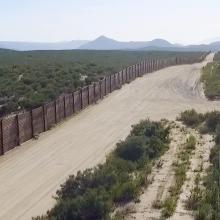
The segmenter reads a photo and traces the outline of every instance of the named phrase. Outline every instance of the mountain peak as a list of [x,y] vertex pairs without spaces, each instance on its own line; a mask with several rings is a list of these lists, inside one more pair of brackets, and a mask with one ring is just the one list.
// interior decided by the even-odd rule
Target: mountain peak
[[103,35],[102,35],[100,36],[93,41],[116,41]]
[[100,36],[95,40],[99,40],[98,39],[100,40],[105,39],[111,39],[103,35],[102,35]]
[[89,43],[84,45],[79,48],[82,49],[101,50],[124,50],[128,49],[129,50],[133,50],[148,47],[172,47],[173,45],[167,41],[162,39],[155,39],[151,41],[141,42],[135,41],[129,42],[125,42],[117,41],[113,39],[107,37],[103,35],[101,35],[93,41],[89,42]]
[[166,40],[160,38],[156,38],[158,39],[155,39],[149,42],[150,45],[151,43],[151,46],[168,47],[172,46],[172,44]]

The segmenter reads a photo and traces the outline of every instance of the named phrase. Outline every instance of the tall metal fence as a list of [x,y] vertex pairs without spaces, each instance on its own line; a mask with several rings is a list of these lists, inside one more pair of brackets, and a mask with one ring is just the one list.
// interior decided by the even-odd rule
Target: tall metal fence
[[145,74],[173,65],[188,64],[200,62],[206,57],[207,53],[199,57],[195,58],[179,57],[155,60],[145,60],[124,69],[116,73],[107,76],[103,79],[90,85],[83,87],[72,93],[64,95],[61,97],[40,107],[33,109],[30,111],[23,112],[13,115],[6,116],[0,119],[0,155],[2,155],[6,152],[37,136],[41,133],[48,130],[53,126],[68,117],[82,110],[88,106],[96,102],[115,90],[121,88],[122,85],[128,83]]

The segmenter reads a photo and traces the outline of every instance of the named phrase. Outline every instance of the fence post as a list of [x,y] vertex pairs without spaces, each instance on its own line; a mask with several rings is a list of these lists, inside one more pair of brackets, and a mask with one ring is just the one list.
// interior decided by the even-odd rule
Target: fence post
[[110,77],[110,94],[112,91],[111,81],[112,79],[112,75],[111,73],[109,79]]
[[89,86],[87,86],[87,90],[88,102],[88,107],[90,104],[89,91]]
[[63,98],[64,106],[64,118],[66,118],[66,105],[65,94]]
[[147,71],[147,61],[145,59],[144,64],[145,67],[144,68],[144,75]]
[[72,96],[73,104],[72,106],[73,110],[73,115],[75,112],[75,105],[74,101],[75,103],[74,96],[74,92],[72,92]]
[[93,83],[93,103],[96,103],[95,90],[95,83]]
[[45,105],[43,105],[43,119],[44,127],[44,131],[48,130],[47,129],[46,118],[46,114]]
[[33,113],[31,109],[30,111],[31,125],[31,130],[32,136],[31,134],[32,138],[34,137],[34,133],[33,120]]
[[114,73],[114,81],[113,79],[114,85],[114,91],[116,87],[116,73]]
[[107,94],[107,80],[105,76],[105,83],[104,81],[105,87],[105,97]]
[[144,71],[144,62],[143,61],[141,62],[142,70],[141,75],[143,75]]
[[124,83],[124,68],[122,71],[122,86]]
[[82,92],[82,88],[80,88],[79,92],[80,90],[80,98],[81,110],[83,109],[83,99]]
[[1,136],[1,148],[2,156],[4,153],[4,148],[3,144],[4,146],[3,135],[3,125],[2,120],[4,119],[0,120],[0,124]]
[[57,109],[56,100],[54,101],[55,111],[55,124],[57,124]]
[[20,135],[19,126],[19,122],[18,113],[16,116],[17,132],[17,145],[20,146]]

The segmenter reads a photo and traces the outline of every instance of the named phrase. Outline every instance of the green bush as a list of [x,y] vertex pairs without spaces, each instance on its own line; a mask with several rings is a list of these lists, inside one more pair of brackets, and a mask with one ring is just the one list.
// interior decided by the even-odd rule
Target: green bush
[[220,97],[220,63],[219,54],[217,54],[214,62],[210,63],[209,62],[203,70],[203,71],[201,79],[204,84],[204,88],[205,94],[209,99],[213,100],[217,98],[218,100]]
[[109,199],[107,194],[103,190],[102,192],[95,190],[89,190],[82,196],[70,199],[61,200],[49,213],[48,217],[53,219],[56,215],[56,219],[75,220],[73,219],[82,220],[88,219],[95,220],[101,220],[106,217],[107,217],[111,209],[111,202]]
[[190,135],[186,142],[186,148],[191,151],[195,149],[196,145],[196,138],[192,135]]
[[119,185],[118,185],[113,189],[112,193],[113,197],[113,201],[116,203],[125,203],[135,199],[137,197],[138,193],[137,194],[137,189],[133,182],[126,182]]
[[213,210],[211,204],[203,204],[203,206],[202,204],[196,212],[195,219],[196,220],[217,220],[220,218],[215,218],[213,215]]
[[[139,131],[141,136],[134,135],[134,129],[125,141],[119,143],[114,151],[106,158],[106,163],[99,165],[92,169],[88,169],[83,172],[78,172],[76,176],[70,176],[66,182],[62,184],[60,190],[57,191],[56,204],[45,216],[34,218],[37,220],[102,220],[110,220],[110,214],[116,206],[136,199],[140,192],[142,186],[146,185],[146,177],[150,171],[150,161],[154,160],[159,155],[166,150],[169,132],[161,123],[147,121],[141,122],[144,126]],[[154,131],[149,133],[147,128],[152,127]],[[150,155],[149,150],[154,153]]]
[[168,198],[164,201],[163,206],[162,213],[161,213],[163,217],[167,218],[172,216],[176,208],[176,201],[177,199],[173,197],[170,197]]
[[181,113],[180,116],[179,120],[183,121],[185,125],[192,127],[196,127],[197,126],[204,121],[204,118],[202,114],[198,113],[193,109],[189,110],[187,110]]
[[144,147],[143,147],[145,143],[142,137],[132,136],[128,138],[127,138],[125,142],[118,143],[117,146],[116,151],[115,151],[117,155],[121,158],[125,160],[130,160],[134,162],[140,160],[144,155]]
[[216,111],[214,111],[207,113],[205,116],[206,120],[206,124],[209,129],[210,132],[215,132],[215,131],[217,127],[217,125],[220,125],[220,112]]

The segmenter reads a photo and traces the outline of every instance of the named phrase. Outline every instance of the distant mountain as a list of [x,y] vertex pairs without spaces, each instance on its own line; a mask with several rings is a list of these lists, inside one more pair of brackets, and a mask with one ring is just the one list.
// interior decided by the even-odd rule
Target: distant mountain
[[134,41],[126,42],[117,41],[106,37],[105,36],[101,36],[93,41],[92,41],[85,44],[78,48],[80,49],[95,50],[131,50],[138,49],[151,46],[162,47],[172,47],[173,45],[167,41],[162,39],[156,39],[151,41],[141,42],[143,41],[138,42]]
[[117,41],[106,37],[105,36],[101,36],[93,41],[87,43],[78,48],[80,49],[87,50],[146,50],[151,51],[149,50],[166,51],[220,51],[220,41],[219,41],[209,44],[192,45],[184,46],[180,44],[173,44],[163,39],[155,39],[151,41],[146,41],[138,42],[134,41],[126,42]]
[[184,46],[180,44],[173,44],[163,39],[155,39],[151,41],[136,41],[124,42],[115,40],[104,36],[101,36],[96,39],[92,41],[85,41],[81,40],[61,42],[49,43],[22,42],[14,42],[0,41],[0,48],[7,49],[17,50],[21,51],[38,50],[71,50],[75,49],[86,50],[139,50],[148,51],[152,50],[163,51],[220,51],[220,41],[212,42],[214,43],[206,44],[192,45]]
[[4,41],[0,41],[0,48],[7,49],[17,50],[21,51],[40,50],[70,50],[79,48],[80,46],[89,42],[90,41],[80,40],[77,40],[73,41],[59,42],[49,43],[31,42],[16,42]]

